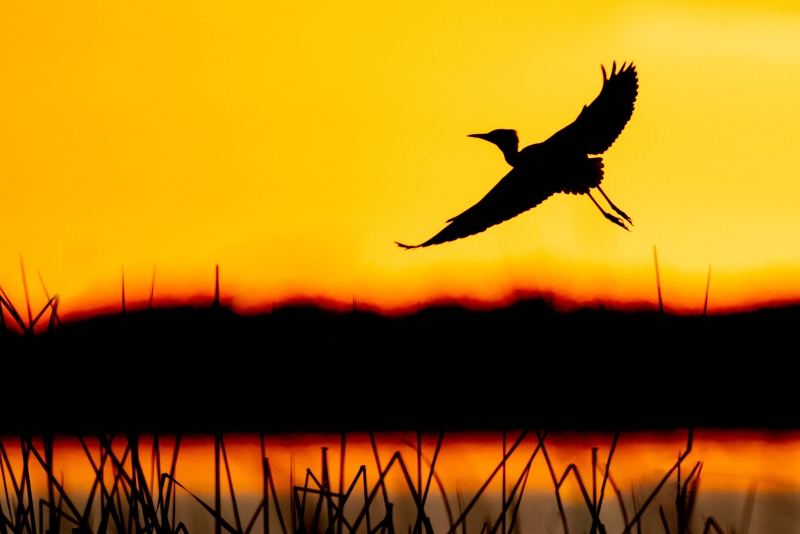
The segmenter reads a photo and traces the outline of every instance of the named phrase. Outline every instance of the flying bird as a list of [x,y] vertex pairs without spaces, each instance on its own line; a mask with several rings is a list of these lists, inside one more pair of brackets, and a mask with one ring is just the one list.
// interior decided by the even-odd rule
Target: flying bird
[[[603,83],[600,93],[590,105],[584,107],[574,122],[557,132],[545,141],[518,150],[519,141],[516,130],[497,129],[485,134],[470,134],[469,137],[479,138],[497,145],[512,168],[480,201],[462,213],[448,220],[448,225],[433,237],[418,245],[395,244],[406,249],[418,248],[444,243],[476,234],[516,216],[538,205],[555,193],[586,194],[609,221],[629,231],[624,221],[633,224],[631,218],[611,202],[600,186],[604,175],[602,157],[588,157],[604,153],[619,136],[632,115],[638,91],[637,73],[633,64],[624,63],[618,71],[614,61],[610,76],[602,65]],[[591,194],[591,189],[597,189],[619,218],[605,211]]]

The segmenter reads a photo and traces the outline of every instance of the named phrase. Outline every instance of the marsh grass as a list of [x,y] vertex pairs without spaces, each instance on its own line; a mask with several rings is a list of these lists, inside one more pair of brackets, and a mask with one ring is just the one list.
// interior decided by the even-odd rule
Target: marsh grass
[[[87,495],[65,489],[71,485],[60,476],[53,456],[57,442],[52,435],[0,439],[0,476],[3,492],[0,499],[0,534],[108,533],[127,534],[189,532],[177,505],[179,491],[205,515],[206,526],[216,534],[396,534],[398,505],[407,507],[403,514],[413,519],[405,526],[410,534],[502,534],[540,531],[583,532],[608,533],[607,525],[616,525],[621,533],[726,533],[713,516],[698,520],[695,506],[702,465],[696,461],[683,480],[680,473],[692,450],[693,430],[689,429],[685,448],[674,464],[645,496],[635,487],[627,499],[612,477],[612,462],[620,433],[615,434],[606,459],[598,461],[597,448],[591,449],[592,473],[582,473],[574,463],[559,472],[548,454],[547,431],[521,431],[508,447],[504,441],[502,459],[474,495],[465,498],[461,491],[445,487],[435,468],[446,436],[440,432],[430,457],[422,452],[422,434],[418,433],[416,443],[406,442],[411,458],[398,449],[387,459],[381,460],[373,433],[370,437],[378,479],[368,477],[367,465],[360,465],[352,479],[345,476],[346,433],[342,435],[337,477],[333,476],[327,447],[322,447],[319,471],[307,468],[297,484],[293,479],[289,503],[276,489],[276,484],[261,434],[261,494],[254,509],[248,514],[239,505],[224,435],[214,434],[214,480],[213,501],[200,490],[186,486],[176,475],[182,438],[180,434],[171,437],[171,446],[162,446],[158,434],[149,438],[149,473],[139,454],[148,454],[138,434],[60,437],[78,441],[95,476]],[[544,462],[552,482],[552,495],[561,524],[522,524],[520,510],[542,494],[525,494],[533,462]],[[504,478],[500,510],[487,505],[488,489],[500,477]],[[749,526],[755,491],[751,490],[739,525],[726,531],[744,534]],[[669,480],[675,481],[674,512],[666,515],[663,503],[654,511],[654,503],[665,500]],[[583,506],[565,507],[563,491],[568,486],[577,487]],[[43,474],[46,481],[46,495],[34,494],[32,482]],[[387,489],[387,477],[397,477],[404,482],[400,491]],[[511,457],[524,460],[512,470]],[[18,439],[18,446],[11,452],[7,444]],[[433,490],[440,494],[435,504],[430,500]],[[338,490],[332,487],[331,478],[339,478]],[[606,502],[609,497],[617,502],[615,507]]]

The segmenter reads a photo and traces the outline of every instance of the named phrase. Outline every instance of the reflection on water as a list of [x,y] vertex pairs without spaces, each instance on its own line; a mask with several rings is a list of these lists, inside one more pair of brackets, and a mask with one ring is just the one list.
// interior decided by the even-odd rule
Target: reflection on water
[[777,532],[800,531],[800,436],[794,432],[700,430],[651,433],[607,434],[523,432],[420,434],[415,433],[266,435],[102,436],[2,437],[1,460],[0,533],[83,532],[172,532],[185,529],[192,533],[382,533],[469,534],[519,532],[638,532],[679,532],[682,525],[691,532]]

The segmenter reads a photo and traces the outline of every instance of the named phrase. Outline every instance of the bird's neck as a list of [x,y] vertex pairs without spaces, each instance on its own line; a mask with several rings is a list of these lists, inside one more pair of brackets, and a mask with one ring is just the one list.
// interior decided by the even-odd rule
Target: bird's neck
[[500,146],[498,145],[503,154],[506,161],[510,166],[515,167],[518,161],[519,157],[518,145],[510,145]]

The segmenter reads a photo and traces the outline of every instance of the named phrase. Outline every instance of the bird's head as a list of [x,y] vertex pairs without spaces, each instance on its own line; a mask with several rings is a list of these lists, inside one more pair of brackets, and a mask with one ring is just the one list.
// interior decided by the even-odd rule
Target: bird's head
[[469,134],[468,136],[485,140],[497,145],[503,153],[507,162],[513,166],[515,157],[518,152],[519,139],[516,131],[512,129],[497,129],[488,133],[482,134]]

